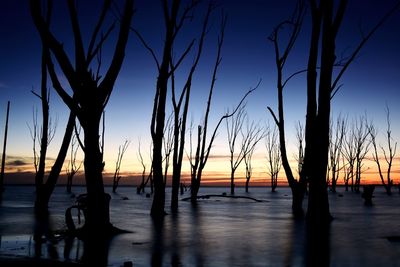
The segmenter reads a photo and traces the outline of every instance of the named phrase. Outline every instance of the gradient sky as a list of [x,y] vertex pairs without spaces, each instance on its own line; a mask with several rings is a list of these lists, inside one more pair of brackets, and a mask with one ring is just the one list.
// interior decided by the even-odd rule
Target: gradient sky
[[[274,52],[272,45],[267,38],[274,26],[289,16],[295,4],[295,0],[274,1],[264,0],[223,0],[217,1],[228,17],[225,42],[222,53],[223,58],[214,95],[210,126],[212,127],[227,108],[232,108],[246,91],[262,79],[260,87],[248,98],[247,109],[250,119],[265,124],[272,120],[266,106],[276,107]],[[29,91],[40,89],[40,67],[41,45],[38,34],[30,18],[28,0],[1,0],[0,5],[0,124],[0,138],[4,133],[5,112],[7,101],[11,101],[9,136],[7,149],[9,165],[24,170],[32,167],[32,142],[27,124],[32,124],[32,109],[40,107],[39,99]],[[373,120],[383,136],[385,129],[385,104],[389,106],[391,112],[393,137],[400,141],[400,104],[400,52],[398,48],[400,43],[400,15],[398,11],[370,40],[342,79],[343,86],[332,102],[332,115],[344,114],[352,118],[365,114]],[[105,149],[106,171],[113,171],[119,145],[127,138],[131,143],[123,162],[123,170],[133,173],[141,171],[137,157],[138,140],[141,139],[144,157],[148,158],[150,139],[149,127],[157,73],[151,57],[135,36],[131,34],[124,63],[106,111],[106,140]],[[396,1],[392,0],[349,0],[349,5],[337,43],[337,57],[348,55],[360,40],[362,32],[367,32],[381,16],[386,13]],[[194,79],[193,92],[189,114],[196,126],[201,121],[205,106],[216,49],[216,37],[218,33],[220,10],[216,10],[211,20],[212,26],[206,40],[204,53]],[[160,58],[164,32],[160,0],[137,0],[132,26],[139,30]],[[289,155],[295,154],[294,124],[298,121],[305,121],[305,76],[299,76],[290,82],[285,92],[285,106]],[[228,152],[225,127],[221,127],[213,149],[213,157],[205,170],[211,175],[224,177],[224,172],[229,170],[229,160],[224,157]],[[69,18],[67,14],[64,1],[55,1],[52,24],[55,34],[68,51],[72,52]],[[309,12],[297,44],[288,60],[286,75],[306,67],[309,38]],[[58,121],[57,133],[49,148],[49,158],[55,157],[62,137],[68,113],[67,109],[52,90],[50,108],[51,116]],[[79,1],[78,10],[83,33],[86,37],[90,34],[97,17],[100,1]],[[199,34],[200,20],[204,13],[204,4],[196,11],[194,20],[186,25],[178,42],[177,53]],[[261,142],[255,156],[255,176],[265,177],[265,145]],[[111,39],[103,50],[105,66],[113,44]],[[193,58],[191,53],[186,62],[190,64]],[[242,171],[238,169],[238,177],[243,177]],[[396,172],[400,164],[397,158]],[[116,1],[121,8],[122,1]]]

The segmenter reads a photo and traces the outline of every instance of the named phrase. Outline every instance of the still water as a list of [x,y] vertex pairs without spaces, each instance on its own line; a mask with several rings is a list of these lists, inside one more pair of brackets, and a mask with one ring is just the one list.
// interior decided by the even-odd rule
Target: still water
[[[305,221],[294,221],[291,215],[291,196],[289,188],[278,188],[277,193],[271,193],[269,188],[250,188],[251,192],[246,194],[243,188],[237,188],[237,195],[247,196],[262,200],[258,202],[247,199],[213,198],[201,200],[194,209],[190,202],[180,201],[178,215],[167,215],[162,223],[155,224],[149,215],[152,200],[144,195],[136,195],[136,188],[128,187],[120,187],[117,194],[111,193],[111,218],[113,225],[131,232],[115,236],[111,241],[105,253],[109,266],[122,266],[124,262],[132,262],[134,266],[302,266],[389,266],[400,266],[400,195],[396,193],[388,197],[380,187],[376,188],[373,201],[374,205],[370,207],[364,206],[360,194],[345,192],[343,188],[338,189],[338,194],[330,194],[330,207],[334,219],[326,233],[314,239],[309,237]],[[50,223],[44,226],[35,223],[33,212],[34,186],[7,186],[0,207],[0,257],[34,257],[53,258],[61,260],[80,261],[84,252],[84,243],[78,239],[66,240],[55,237],[50,240],[45,239],[47,226],[52,230],[65,229],[64,216],[65,208],[73,204],[76,199],[66,192],[64,187],[57,187],[50,204]],[[200,194],[218,194],[228,192],[228,188],[214,187],[201,188]],[[33,237],[38,230],[44,238],[39,245]],[[76,195],[84,192],[84,187],[75,187],[72,192]],[[168,187],[166,211],[169,211],[169,189]],[[315,262],[316,257],[324,260]],[[188,196],[188,191],[183,197]]]

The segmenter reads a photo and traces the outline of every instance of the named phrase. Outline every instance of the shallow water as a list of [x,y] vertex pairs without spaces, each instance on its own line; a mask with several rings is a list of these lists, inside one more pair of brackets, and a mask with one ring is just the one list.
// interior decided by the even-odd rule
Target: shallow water
[[[330,194],[330,207],[334,219],[330,227],[316,236],[310,235],[304,221],[294,221],[291,215],[291,197],[289,188],[278,188],[278,192],[272,194],[268,188],[250,188],[251,193],[246,194],[243,188],[237,188],[237,195],[244,195],[263,200],[263,202],[256,202],[246,199],[213,198],[200,200],[195,210],[189,202],[181,201],[178,216],[168,215],[161,224],[154,224],[149,215],[151,198],[136,194],[136,188],[120,187],[117,194],[111,194],[111,217],[113,225],[133,232],[113,237],[106,251],[109,266],[120,266],[127,261],[133,262],[133,266],[332,266],[400,266],[400,243],[395,240],[388,241],[387,237],[400,235],[400,195],[396,193],[388,197],[380,187],[376,188],[373,201],[374,205],[370,207],[364,206],[360,194],[345,192],[343,188],[339,188],[339,194]],[[80,261],[84,253],[84,244],[81,240],[45,239],[47,226],[54,230],[65,229],[64,216],[65,208],[71,205],[75,199],[65,192],[65,187],[57,187],[50,204],[50,225],[35,223],[33,212],[34,186],[7,186],[0,208],[0,256],[20,256],[54,258],[65,260]],[[202,188],[200,194],[218,194],[228,192],[228,188]],[[75,187],[73,190],[76,195],[83,193],[84,187]],[[167,193],[167,213],[169,205],[169,198]]]

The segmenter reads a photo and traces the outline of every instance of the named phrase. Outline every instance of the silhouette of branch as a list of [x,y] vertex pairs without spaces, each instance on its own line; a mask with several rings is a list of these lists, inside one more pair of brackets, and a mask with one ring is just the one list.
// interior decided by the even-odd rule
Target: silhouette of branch
[[149,46],[143,37],[140,33],[138,33],[140,32],[132,27],[130,27],[131,31],[133,31],[139,39],[143,46],[149,51],[153,58],[157,66],[157,70],[160,71],[160,65],[158,60],[153,49]]
[[81,71],[85,69],[85,55],[82,38],[81,32],[78,20],[76,8],[74,0],[67,0],[70,17],[73,33],[75,45],[75,59],[76,71],[80,72]]
[[274,112],[271,107],[267,107],[267,108],[270,112],[273,117],[274,121],[275,122],[277,126],[279,126],[279,122]]
[[239,103],[233,111],[232,113],[223,115],[220,119],[211,137],[210,142],[208,147],[203,165],[204,165],[208,158],[210,153],[212,144],[216,136],[217,132],[218,129],[223,120],[227,119],[227,118],[231,117],[238,111],[242,104],[249,94],[250,94],[258,88],[261,82],[261,79],[260,79],[257,85],[249,90],[242,98]]
[[[369,32],[366,36],[364,36],[343,67],[335,79],[331,87],[331,92],[335,89],[340,79],[343,75],[344,73],[356,57],[366,43],[371,37],[387,20],[391,15],[400,8],[400,2],[396,2],[398,3],[394,5],[378,22]],[[336,90],[335,94],[338,91]]]
[[[112,1],[110,0],[105,0],[103,6],[101,13],[92,35],[91,38],[88,49],[87,56],[86,64],[89,65],[92,59],[96,53],[96,49],[94,50],[93,50],[97,37],[98,34],[100,30],[107,12],[109,9]],[[101,41],[98,43],[100,44],[103,42]],[[99,47],[99,46],[100,45],[96,46]]]
[[108,29],[105,33],[106,34],[102,35],[98,43],[94,49],[93,52],[88,53],[86,61],[86,65],[88,66],[96,55],[99,53],[99,49],[100,51],[103,44],[107,39],[108,37],[115,27],[115,23],[113,23]]
[[120,25],[120,29],[115,50],[112,59],[110,66],[107,71],[102,81],[99,86],[101,93],[101,99],[104,99],[102,108],[104,109],[108,101],[116,79],[121,68],[122,64],[125,54],[125,48],[128,40],[130,25],[131,18],[133,15],[133,0],[127,0],[125,4],[124,13]]

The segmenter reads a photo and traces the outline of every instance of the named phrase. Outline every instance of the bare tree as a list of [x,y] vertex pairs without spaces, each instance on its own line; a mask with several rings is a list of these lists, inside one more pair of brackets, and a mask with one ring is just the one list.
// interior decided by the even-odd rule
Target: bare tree
[[[277,70],[277,83],[278,105],[278,117],[270,107],[268,107],[269,110],[274,119],[279,131],[279,140],[282,165],[286,175],[287,180],[292,192],[292,211],[295,216],[302,217],[303,215],[303,210],[302,206],[304,195],[306,188],[306,180],[304,176],[300,176],[299,180],[295,179],[291,168],[289,162],[286,148],[285,131],[283,97],[283,92],[286,85],[295,75],[305,72],[306,71],[301,71],[294,73],[284,80],[284,69],[289,55],[299,35],[305,12],[305,8],[304,1],[298,1],[295,9],[290,19],[284,21],[277,25],[268,39],[273,43],[275,54],[275,63]],[[280,35],[285,26],[289,26],[290,30],[288,40],[283,50],[280,47]]]
[[[145,188],[146,186],[149,182],[150,180],[150,184],[151,194],[153,194],[153,169],[151,165],[150,169],[149,174],[147,174],[146,169],[146,165],[143,158],[141,151],[141,143],[139,139],[138,151],[138,155],[137,156],[142,166],[141,182],[139,186],[137,188],[137,192],[138,194],[143,193],[145,193]],[[150,156],[151,154],[152,146],[150,146]],[[150,159],[150,162],[152,162],[152,159]],[[147,175],[147,179],[146,177]]]
[[43,185],[45,178],[45,170],[47,149],[54,137],[56,132],[56,124],[52,123],[51,119],[47,119],[46,126],[43,124],[40,128],[38,121],[38,114],[37,109],[34,108],[32,114],[32,126],[28,125],[29,130],[32,141],[33,161],[35,172],[35,184],[36,188],[40,193],[41,186]]
[[295,127],[296,133],[297,144],[298,150],[297,154],[295,157],[297,161],[297,170],[298,176],[300,176],[302,171],[302,167],[304,163],[304,127],[299,120],[298,125],[297,123]]
[[380,145],[380,148],[383,155],[383,158],[387,165],[386,178],[386,183],[383,173],[381,163],[380,164],[381,159],[378,154],[378,151],[376,139],[378,132],[372,124],[370,127],[370,131],[371,141],[373,148],[373,159],[377,165],[380,178],[383,185],[388,195],[391,195],[391,189],[393,185],[393,181],[391,178],[391,173],[393,164],[393,160],[396,154],[397,146],[397,142],[394,141],[392,136],[391,129],[390,111],[388,105],[386,108],[386,119],[387,123],[386,136],[387,147],[386,148]]
[[[182,9],[181,0],[174,0],[172,1],[162,1],[162,5],[166,32],[165,33],[163,50],[161,63],[160,63],[153,50],[145,41],[138,31],[133,29],[143,44],[150,52],[157,66],[158,74],[153,109],[150,129],[153,143],[153,164],[154,184],[155,188],[152,207],[151,208],[151,216],[154,218],[162,218],[165,214],[165,179],[163,169],[163,145],[165,126],[165,118],[166,102],[169,83],[174,74],[176,70],[190,51],[194,43],[193,39],[175,63],[173,59],[175,40],[187,20],[192,17],[191,13],[199,1],[191,1],[189,5]],[[178,117],[178,124],[175,125],[174,134],[179,136],[174,139],[179,139],[180,130],[184,129],[183,125],[178,125],[183,122],[179,120],[179,115],[181,100],[179,100],[179,106],[174,106],[178,112],[174,115]],[[181,95],[182,100],[185,95],[188,99],[187,87],[185,87]],[[189,103],[187,99],[184,109],[187,109]],[[176,96],[174,92],[173,99]],[[179,161],[172,160],[175,163]],[[172,78],[173,83],[175,78]]]
[[113,193],[116,193],[117,187],[118,189],[119,182],[122,177],[120,174],[120,170],[123,157],[130,143],[130,141],[126,140],[125,141],[122,145],[119,146],[117,158],[116,163],[115,170],[113,178]]
[[4,138],[3,147],[2,160],[1,164],[0,181],[0,198],[4,190],[4,171],[5,167],[6,151],[7,140],[8,126],[9,115],[10,105],[10,101],[8,101],[7,104],[6,118],[5,127]]
[[[171,61],[171,67],[172,71],[171,80],[172,101],[174,112],[174,135],[173,164],[172,186],[171,203],[171,208],[173,212],[176,212],[178,207],[178,200],[181,177],[182,160],[183,160],[186,133],[187,117],[193,77],[196,70],[202,54],[205,37],[208,30],[209,19],[214,7],[211,1],[208,6],[207,12],[204,18],[202,29],[199,38],[198,47],[194,59],[178,100],[177,99],[176,91],[175,70],[177,69],[176,64]],[[183,105],[183,109],[181,114],[182,103]]]
[[339,115],[336,121],[335,127],[331,124],[330,128],[329,149],[329,160],[327,176],[327,183],[329,186],[329,177],[331,181],[331,191],[336,194],[336,188],[337,182],[339,178],[340,172],[342,170],[343,166],[340,165],[341,163],[342,150],[346,132],[346,119]]
[[279,144],[278,139],[278,133],[276,125],[272,130],[268,125],[268,127],[266,131],[266,140],[265,144],[267,151],[267,160],[268,164],[267,165],[268,173],[270,177],[271,181],[271,192],[275,192],[278,185],[278,175],[280,171],[282,164],[281,160]]
[[233,196],[235,189],[234,178],[235,172],[244,158],[245,156],[245,151],[246,140],[243,138],[239,152],[235,154],[237,146],[237,140],[239,135],[242,131],[243,123],[247,116],[243,105],[234,116],[232,116],[226,120],[227,137],[230,155],[230,166],[231,170],[230,177],[230,191]]
[[357,148],[355,144],[356,138],[354,122],[351,126],[350,131],[347,130],[347,133],[344,139],[343,150],[342,148],[343,162],[344,160],[343,165],[345,169],[344,174],[345,172],[344,178],[345,190],[348,191],[349,183],[350,182],[351,182],[350,187],[352,192],[354,190],[355,166],[356,156],[356,152]]
[[366,116],[362,116],[354,123],[354,130],[355,138],[354,142],[355,148],[355,171],[354,192],[360,192],[361,175],[364,170],[364,164],[363,162],[365,158],[369,151],[371,143],[368,139],[370,126],[371,125],[368,121]]
[[246,124],[246,132],[242,133],[245,140],[247,139],[246,149],[247,149],[245,156],[244,155],[245,171],[246,180],[245,187],[245,191],[248,192],[249,190],[249,184],[252,174],[252,159],[256,146],[260,140],[264,138],[265,136],[265,130],[263,129],[259,126],[254,123],[254,121],[249,124],[249,122],[247,119]]
[[72,187],[73,179],[76,174],[80,169],[82,165],[82,161],[81,160],[79,164],[76,163],[77,153],[79,149],[78,140],[77,134],[74,134],[71,141],[70,152],[70,157],[69,161],[65,170],[67,175],[67,192],[70,193],[72,192]]
[[[85,156],[84,162],[87,193],[87,215],[85,223],[85,231],[95,234],[106,234],[112,230],[109,213],[109,204],[110,196],[105,194],[102,173],[104,167],[103,158],[99,145],[99,130],[101,117],[110,97],[116,80],[122,65],[129,33],[130,25],[133,14],[133,0],[126,0],[122,16],[119,23],[119,32],[109,68],[106,71],[105,75],[100,75],[100,70],[105,69],[101,64],[101,48],[116,25],[114,24],[107,28],[103,36],[97,36],[103,27],[106,16],[111,7],[112,0],[105,0],[99,18],[89,39],[89,44],[85,50],[76,7],[74,1],[67,1],[72,28],[75,53],[73,57],[69,56],[62,44],[51,31],[41,13],[41,0],[30,0],[31,13],[36,27],[40,35],[43,45],[49,49],[47,57],[47,66],[54,88],[67,106],[77,116],[84,133],[83,149]],[[71,96],[61,85],[50,53],[52,54],[66,78],[73,93]],[[97,69],[93,70],[93,59],[97,59]]]
[[[235,115],[234,115],[226,119],[227,136],[230,153],[231,182],[230,184],[231,194],[233,195],[235,192],[235,182],[234,184],[235,173],[237,169],[240,165],[243,160],[251,153],[252,153],[256,145],[263,137],[262,129],[256,125],[253,121],[250,125],[248,122],[248,118],[244,108],[246,106],[242,106]],[[249,167],[246,163],[246,179],[250,180],[249,174],[251,177],[251,172],[248,168]],[[243,130],[243,125],[245,120],[247,120],[247,126],[245,130]],[[237,152],[237,142],[240,142],[239,146],[239,150]],[[240,134],[241,140],[237,140]],[[251,156],[249,160],[249,158],[246,159],[251,161]],[[248,172],[250,171],[250,175]]]

